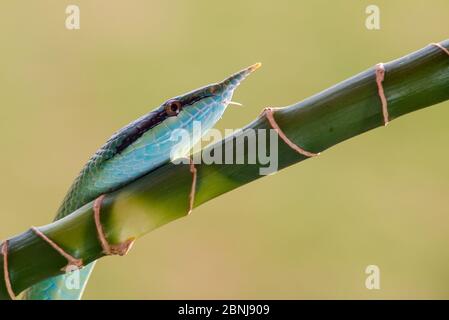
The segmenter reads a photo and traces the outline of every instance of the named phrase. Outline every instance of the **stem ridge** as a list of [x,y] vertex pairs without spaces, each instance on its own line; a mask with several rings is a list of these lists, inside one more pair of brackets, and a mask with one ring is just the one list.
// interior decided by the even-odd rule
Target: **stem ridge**
[[435,46],[441,49],[442,50],[449,56],[449,50],[439,43],[431,43],[431,45]]
[[387,126],[389,122],[389,118],[388,105],[387,98],[386,98],[383,86],[383,82],[385,78],[385,67],[383,63],[378,63],[375,68],[376,80],[377,85],[378,89],[378,93],[381,101],[382,107],[382,111],[384,123],[384,126]]
[[197,172],[194,162],[192,158],[190,158],[190,163],[189,167],[190,171],[192,174],[192,179],[191,190],[189,194],[189,207],[187,215],[190,215],[193,209],[194,205],[195,196],[196,192]]
[[73,266],[79,268],[83,267],[83,263],[82,259],[78,259],[74,257],[68,253],[64,250],[52,240],[49,238],[42,232],[37,228],[33,226],[32,225],[31,229],[36,235],[46,242],[62,256],[68,261],[68,263],[66,267],[62,268],[63,272]]
[[299,146],[289,139],[279,126],[276,121],[274,117],[274,113],[277,109],[275,108],[268,107],[263,110],[262,115],[266,117],[270,125],[276,132],[281,139],[291,148],[300,154],[301,154],[309,158],[314,157],[320,155],[320,153],[315,153],[307,151]]
[[113,245],[109,244],[106,238],[103,227],[101,223],[100,216],[101,206],[106,195],[101,195],[94,201],[93,208],[95,224],[97,232],[97,235],[105,255],[116,255],[123,256],[127,254],[131,248],[134,242],[134,238],[129,239],[122,243]]
[[12,288],[12,286],[9,272],[8,259],[8,244],[9,240],[5,240],[2,245],[3,264],[4,273],[3,271],[5,285],[7,289],[7,291],[11,300],[15,300],[16,296]]

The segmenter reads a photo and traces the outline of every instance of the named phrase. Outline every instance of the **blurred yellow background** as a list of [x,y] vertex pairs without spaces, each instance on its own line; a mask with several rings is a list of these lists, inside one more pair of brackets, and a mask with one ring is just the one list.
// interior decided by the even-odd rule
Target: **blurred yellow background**
[[[284,106],[301,100],[382,61],[388,61],[448,37],[449,2],[445,0],[427,1],[151,1],[23,1],[2,1],[0,12],[0,79],[1,209],[0,239],[26,230],[31,225],[42,225],[51,221],[60,202],[72,181],[92,153],[117,129],[157,106],[168,98],[221,79],[245,66],[261,60],[264,66],[237,90],[235,100],[244,103],[245,108],[229,108],[218,128],[238,128],[250,121],[266,106]],[[176,221],[149,234],[138,242],[126,258],[111,257],[100,260],[86,291],[85,298],[204,299],[227,298],[297,299],[310,298],[449,298],[449,147],[449,102],[399,118],[386,128],[375,130],[336,146],[320,156],[235,190],[203,205],[187,218]],[[65,7],[70,4],[79,5],[81,12],[81,30],[70,31],[65,28]],[[370,3],[380,6],[381,30],[371,32],[365,28],[365,9]],[[372,264],[379,265],[381,273],[381,290],[365,289],[365,267]]]

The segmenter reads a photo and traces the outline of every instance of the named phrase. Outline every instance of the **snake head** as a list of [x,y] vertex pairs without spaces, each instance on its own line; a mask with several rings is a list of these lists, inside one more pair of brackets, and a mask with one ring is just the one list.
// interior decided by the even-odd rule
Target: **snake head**
[[175,97],[165,102],[163,106],[169,117],[170,116],[176,116],[182,113],[182,109],[194,109],[193,106],[199,109],[211,107],[225,108],[230,104],[238,104],[232,101],[232,97],[235,90],[246,77],[260,67],[262,63],[257,63],[234,74],[218,83],[214,83],[204,87],[195,90],[180,96]]
[[[177,97],[170,99],[163,104],[159,110],[160,114],[156,119],[164,119],[165,128],[172,130],[182,129],[190,134],[190,143],[178,144],[182,146],[176,154],[179,155],[185,154],[188,150],[200,140],[203,135],[217,123],[222,116],[228,105],[238,103],[232,102],[232,97],[235,90],[246,77],[260,67],[261,63],[257,63],[234,74],[218,83],[214,83]],[[195,130],[195,128],[200,127],[200,130]]]
[[[121,154],[123,159],[135,153],[143,152],[148,158],[148,167],[155,166],[167,161],[175,142],[167,140],[173,131],[181,129],[188,133],[191,137],[189,143],[183,144],[179,154],[183,154],[199,141],[204,134],[215,125],[222,115],[228,105],[233,103],[231,100],[235,89],[246,77],[262,65],[257,63],[234,74],[220,82],[209,85],[170,99],[165,102],[156,109],[143,116],[120,130],[110,138],[102,150],[110,149],[113,144],[114,155]],[[149,169],[142,165],[142,172]],[[196,125],[201,130],[193,130]]]

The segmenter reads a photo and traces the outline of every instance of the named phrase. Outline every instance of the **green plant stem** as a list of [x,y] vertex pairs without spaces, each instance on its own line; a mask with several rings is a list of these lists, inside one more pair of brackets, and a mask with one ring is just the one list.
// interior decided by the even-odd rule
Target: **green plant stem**
[[[274,115],[277,123],[290,140],[308,151],[320,152],[338,143],[384,124],[375,76],[375,69],[371,68],[310,98],[277,111]],[[175,165],[170,163],[152,172],[106,197],[101,208],[101,220],[108,241],[113,244],[121,243],[131,238],[137,238],[162,225],[186,215],[189,208],[189,195],[192,184],[192,174],[188,165]],[[385,64],[386,73],[383,84],[388,102],[390,120],[414,111],[449,99],[449,56],[440,48],[430,45],[418,51],[394,61]],[[10,239],[8,255],[8,268],[13,291],[17,294],[32,285],[48,277],[60,274],[67,261],[33,232],[29,230]],[[92,202],[65,218],[44,226],[39,229],[70,254],[83,260],[86,264],[103,256],[93,217]],[[222,194],[261,177],[258,164],[198,164],[196,192],[194,208]],[[261,116],[235,134],[202,150],[203,155],[219,148],[226,152],[235,151],[247,129],[271,129],[265,117]],[[278,145],[280,169],[306,159],[279,139]],[[0,299],[10,299],[2,276],[0,280]],[[0,259],[0,275],[3,275],[3,255]],[[449,48],[449,39],[441,44]]]

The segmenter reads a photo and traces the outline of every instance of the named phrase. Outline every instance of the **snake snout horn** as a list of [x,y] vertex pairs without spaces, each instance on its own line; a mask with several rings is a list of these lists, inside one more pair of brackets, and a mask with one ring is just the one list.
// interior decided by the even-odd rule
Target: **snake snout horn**
[[230,89],[234,89],[250,74],[259,68],[262,64],[259,62],[248,67],[232,75],[221,82],[219,84],[229,88]]

